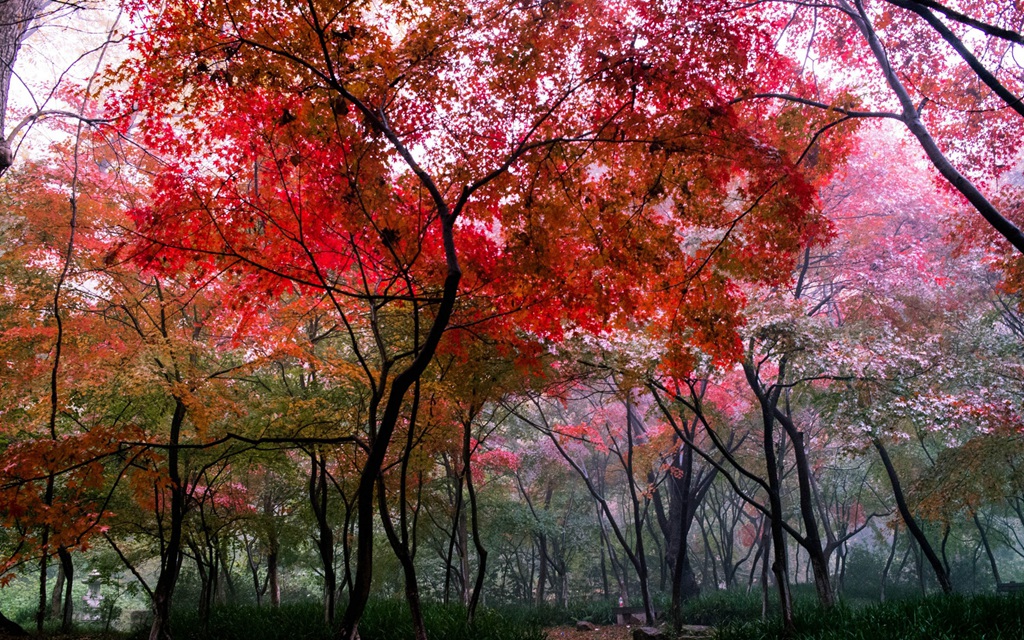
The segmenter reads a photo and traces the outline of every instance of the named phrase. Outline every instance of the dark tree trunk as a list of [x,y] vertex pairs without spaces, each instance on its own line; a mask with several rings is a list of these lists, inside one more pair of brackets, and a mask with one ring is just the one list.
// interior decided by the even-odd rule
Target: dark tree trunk
[[[452,514],[451,527],[445,559],[445,578],[443,594],[443,601],[446,605],[449,601],[455,567],[453,563],[455,556],[457,544],[465,549],[465,545],[462,540],[465,529],[462,476],[456,472],[454,465],[446,456],[444,460],[448,480],[452,483],[454,496],[454,509]],[[460,592],[460,600],[465,604],[463,588]],[[463,556],[460,550],[459,554],[461,571],[463,567],[461,560]],[[466,584],[463,579],[460,584]]]
[[[784,627],[789,631],[794,630],[792,599],[790,590],[785,531],[782,525],[783,512],[781,500],[781,482],[778,459],[775,446],[774,429],[775,420],[774,409],[778,402],[779,388],[774,389],[769,395],[765,394],[757,377],[757,373],[749,363],[744,363],[744,369],[749,385],[758,397],[762,411],[763,433],[762,447],[768,481],[769,515],[772,546],[772,571],[775,576],[780,598],[780,607]],[[784,363],[780,367],[779,378],[783,377]]]
[[49,617],[52,619],[61,619],[63,611],[63,600],[64,584],[66,580],[64,572],[63,564],[58,566],[58,571],[52,592]]
[[71,632],[73,621],[74,603],[72,594],[74,575],[74,567],[71,554],[67,548],[63,546],[58,546],[58,557],[60,561],[60,572],[65,578],[64,588],[65,592],[61,609],[61,632],[67,634]]
[[326,455],[319,456],[315,451],[310,454],[311,462],[308,491],[310,502],[317,525],[318,536],[315,540],[324,572],[324,616],[326,624],[333,625],[335,614],[336,581],[334,541],[333,531],[327,519],[328,494],[326,462]]
[[405,540],[401,539],[396,531],[387,507],[387,501],[384,480],[381,476],[377,495],[382,523],[389,542],[402,568],[406,601],[410,611],[412,621],[415,640],[427,640],[425,623],[422,613],[421,601],[418,589],[418,582],[412,555]]
[[[535,606],[541,606],[545,600],[545,590],[548,573],[548,562],[547,539],[545,533],[541,533],[536,536],[538,550],[539,560],[537,583],[534,601]],[[604,565],[604,558],[602,552],[602,569]]]
[[19,625],[9,619],[0,612],[0,634],[8,636],[21,637],[30,635],[29,633]]
[[343,500],[345,511],[341,540],[343,573],[342,574],[342,582],[338,589],[339,598],[342,592],[346,590],[351,594],[353,579],[351,568],[351,546],[349,542],[349,533],[353,524],[353,505],[343,495]]
[[486,573],[487,551],[483,545],[480,532],[476,495],[472,478],[471,461],[472,457],[471,438],[471,422],[467,422],[464,429],[463,448],[463,473],[465,477],[467,493],[469,502],[474,548],[476,549],[478,562],[477,573],[467,611],[467,622],[472,623],[480,598]]
[[[47,578],[49,554],[48,544],[51,531],[49,525],[43,524],[40,546],[42,550],[39,562],[39,586],[38,601],[35,620],[36,624],[36,633],[42,635],[47,606]],[[54,477],[51,473],[47,479],[44,495],[44,504],[48,507],[52,505],[54,494]]]
[[464,478],[461,474],[459,478],[460,486],[460,507],[455,525],[457,538],[455,549],[458,555],[458,570],[455,574],[459,584],[460,602],[468,607],[471,597],[469,558],[469,520],[465,503],[464,491],[462,487],[464,483]]
[[13,151],[7,139],[6,120],[10,86],[14,71],[14,67],[22,42],[28,33],[33,22],[50,0],[3,0],[0,4],[0,176],[10,167],[13,161]]
[[272,546],[267,556],[267,574],[268,588],[270,599],[270,605],[274,608],[279,608],[281,603],[281,598],[279,574],[279,548],[276,539],[271,542]]
[[943,592],[947,594],[952,593],[952,585],[944,566],[911,513],[905,498],[899,478],[886,449],[879,438],[872,438],[872,443],[878,452],[891,484],[898,510],[907,528],[930,565]]
[[1000,576],[997,563],[990,545],[986,531],[981,522],[976,512],[973,516],[973,520],[979,532],[983,546],[989,561],[995,583],[997,587],[1001,584]]
[[[406,393],[421,376],[432,359],[442,335],[450,320],[462,274],[456,259],[453,235],[454,219],[443,202],[437,201],[439,210],[448,271],[444,284],[441,302],[423,347],[409,367],[396,377],[391,386],[383,414],[378,424],[372,415],[370,425],[376,426],[356,492],[357,520],[356,572],[351,586],[349,602],[341,623],[340,640],[358,640],[358,625],[367,605],[372,584],[374,509],[374,492],[396,424],[398,420]],[[420,178],[427,180],[425,173]],[[391,141],[397,143],[397,137]]]
[[172,418],[167,456],[170,502],[167,543],[162,545],[160,563],[160,571],[153,594],[154,621],[150,631],[149,640],[171,640],[170,615],[173,596],[180,570],[182,559],[182,532],[186,506],[186,490],[180,474],[179,461],[181,432],[186,414],[185,403],[175,398],[175,410]]
[[217,582],[218,587],[217,596],[217,603],[222,605],[236,602],[237,589],[232,577],[230,569],[228,545],[228,541],[226,537],[222,537],[216,551],[217,565],[219,568],[219,576]]
[[212,594],[211,571],[206,562],[202,551],[197,543],[190,538],[186,544],[191,550],[195,560],[196,568],[200,581],[200,592],[198,606],[198,616],[203,629],[207,629],[209,620],[211,601],[212,603]]
[[416,421],[418,414],[420,395],[420,387],[418,379],[414,384],[405,445],[401,459],[397,500],[399,512],[398,529],[396,530],[388,506],[387,490],[384,475],[379,475],[377,497],[381,519],[387,538],[403,569],[405,595],[413,626],[415,640],[427,640],[426,627],[423,616],[414,561],[416,552],[415,535],[416,520],[414,509],[411,527],[409,522],[408,465],[416,445]]
[[816,591],[820,604],[827,609],[835,605],[835,599],[828,567],[828,558],[823,547],[815,514],[810,465],[805,448],[805,434],[798,430],[788,415],[776,411],[776,416],[793,444],[799,487],[800,511],[804,523],[805,533],[801,546],[807,551],[813,575]]
[[880,602],[885,602],[886,594],[886,588],[888,577],[890,571],[897,547],[899,531],[895,530],[893,534],[893,539],[889,554],[885,563],[881,577],[880,592]]

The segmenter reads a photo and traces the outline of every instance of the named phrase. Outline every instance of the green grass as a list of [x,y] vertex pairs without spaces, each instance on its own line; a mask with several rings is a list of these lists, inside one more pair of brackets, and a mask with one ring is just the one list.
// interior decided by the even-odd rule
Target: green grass
[[753,590],[749,593],[738,591],[713,591],[684,603],[682,609],[683,624],[691,624],[713,626],[760,621],[762,607],[760,590]]
[[[323,622],[322,608],[316,604],[286,604],[278,608],[247,606],[218,607],[213,610],[205,628],[194,611],[176,610],[171,621],[172,635],[177,640],[330,640],[333,636],[333,630]],[[501,609],[480,609],[472,625],[466,624],[466,609],[460,605],[425,604],[423,610],[428,636],[440,640],[543,640],[543,618],[531,615],[527,608]],[[396,600],[371,601],[359,626],[361,640],[411,640],[413,636],[411,617],[405,602]],[[146,637],[141,631],[135,638]]]
[[[1001,640],[1024,639],[1024,595],[936,596],[857,606],[843,604],[827,612],[816,605],[808,592],[797,599],[795,635],[784,636],[779,619],[761,620],[760,593],[738,592],[713,592],[684,605],[685,623],[718,626],[718,640]],[[466,624],[464,606],[428,603],[423,606],[428,635],[433,640],[544,640],[543,629],[585,619],[603,625],[611,619],[611,604],[602,602],[574,603],[568,607],[516,605],[480,609],[473,625]],[[172,631],[176,640],[331,640],[334,631],[323,623],[320,605],[296,603],[277,608],[248,606],[215,607],[205,628],[193,609],[176,611],[172,619]],[[359,629],[362,640],[412,640],[412,625],[406,604],[400,600],[375,600],[369,604]],[[106,634],[103,638],[145,639],[148,630],[139,630],[130,635]],[[82,624],[76,630],[80,637],[100,638]]]
[[[428,637],[447,640],[544,640],[541,618],[533,616],[524,608],[478,609],[473,625],[466,624],[466,609],[460,605],[424,604],[423,611]],[[368,606],[359,628],[361,640],[405,640],[413,638],[411,619],[406,604],[402,601],[377,601]]]
[[[889,602],[855,608],[842,604],[829,611],[806,603],[798,605],[795,612],[796,633],[787,637],[791,640],[1018,640],[1024,637],[1024,596],[1005,596],[989,595],[971,596],[951,595]],[[721,640],[771,640],[785,637],[780,620],[737,623],[721,627],[717,637]]]

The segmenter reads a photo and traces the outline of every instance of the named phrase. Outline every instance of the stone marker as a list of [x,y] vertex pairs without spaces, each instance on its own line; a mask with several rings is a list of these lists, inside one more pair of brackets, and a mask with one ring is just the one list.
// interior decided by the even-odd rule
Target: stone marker
[[645,627],[641,626],[633,629],[632,636],[633,640],[667,640],[667,636],[659,629],[654,627]]

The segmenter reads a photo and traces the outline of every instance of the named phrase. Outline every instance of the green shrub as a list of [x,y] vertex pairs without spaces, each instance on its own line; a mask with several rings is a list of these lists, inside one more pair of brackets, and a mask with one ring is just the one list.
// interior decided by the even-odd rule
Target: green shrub
[[[957,595],[945,596],[940,595],[916,600],[902,600],[856,608],[842,604],[828,611],[802,600],[796,608],[794,617],[796,633],[788,637],[794,640],[1009,640],[1024,638],[1024,595],[1009,597],[992,595],[968,596]],[[780,619],[774,618],[768,621],[732,624],[722,627],[718,635],[719,640],[766,640],[784,637]]]
[[[759,590],[753,590],[749,593],[737,590],[715,591],[706,592],[697,598],[686,601],[682,606],[682,620],[684,624],[691,624],[717,626],[727,623],[732,623],[751,620],[761,620],[761,595]],[[667,606],[661,611],[667,611]]]
[[[292,603],[278,608],[247,606],[226,606],[214,608],[204,628],[194,609],[174,611],[171,622],[172,635],[177,640],[330,640],[335,632],[323,622],[323,610],[318,604]],[[529,608],[480,609],[472,625],[466,624],[466,610],[463,606],[428,603],[423,606],[424,619],[429,637],[440,640],[543,640],[543,616],[530,615]],[[400,600],[376,600],[369,603],[360,625],[360,637],[364,640],[411,640],[413,636],[411,617],[405,602]],[[146,637],[148,630],[140,630],[135,637],[140,639]],[[339,610],[339,622],[344,610]]]
[[236,606],[214,607],[204,628],[195,609],[175,610],[171,619],[172,636],[178,640],[328,640],[331,636],[331,630],[323,621],[322,608],[313,604],[290,604],[276,608],[250,606]]
[[[541,618],[531,616],[527,608],[505,607],[497,609],[482,608],[478,610],[472,625],[466,624],[466,608],[459,604],[426,603],[422,606],[428,637],[447,640],[544,640]],[[374,601],[368,606],[360,625],[360,636],[362,640],[405,640],[413,638],[411,618],[406,602],[398,600]]]

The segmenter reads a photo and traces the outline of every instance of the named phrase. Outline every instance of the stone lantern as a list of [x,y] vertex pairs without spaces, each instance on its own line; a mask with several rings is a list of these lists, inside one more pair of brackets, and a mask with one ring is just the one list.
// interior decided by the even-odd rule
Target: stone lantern
[[101,620],[101,607],[104,597],[100,591],[102,579],[100,572],[94,569],[87,576],[84,582],[88,589],[87,593],[82,597],[85,605],[81,618],[84,621],[97,621]]

